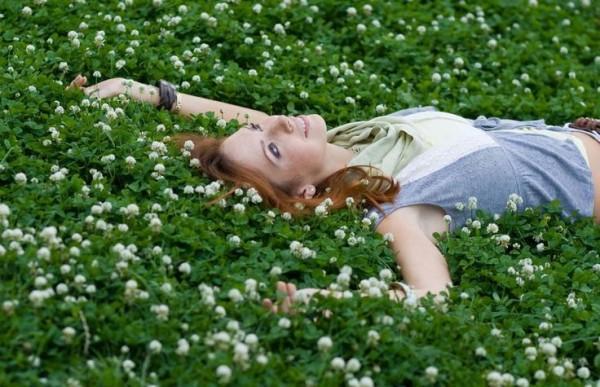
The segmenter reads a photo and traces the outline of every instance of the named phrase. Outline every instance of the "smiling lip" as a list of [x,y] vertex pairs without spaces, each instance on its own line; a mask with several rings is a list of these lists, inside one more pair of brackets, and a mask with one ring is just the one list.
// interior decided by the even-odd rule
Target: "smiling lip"
[[300,116],[300,118],[304,121],[305,129],[305,136],[307,139],[308,135],[309,127],[309,122],[306,116]]

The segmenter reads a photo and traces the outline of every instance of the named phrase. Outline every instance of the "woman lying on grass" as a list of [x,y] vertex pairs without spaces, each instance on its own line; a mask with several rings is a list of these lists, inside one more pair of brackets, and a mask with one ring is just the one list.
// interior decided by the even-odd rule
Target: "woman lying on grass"
[[[210,112],[221,112],[225,121],[246,115],[248,122],[234,134],[224,138],[213,138],[194,133],[178,133],[172,139],[208,177],[235,183],[235,188],[207,204],[214,204],[241,187],[254,187],[267,204],[298,217],[364,203],[370,205],[369,218],[375,221],[376,231],[391,238],[396,261],[407,284],[396,282],[389,292],[389,298],[415,300],[430,293],[438,294],[452,284],[446,260],[437,247],[436,232],[441,236],[469,222],[463,201],[468,201],[467,209],[480,208],[491,213],[501,214],[506,208],[535,207],[559,198],[565,215],[593,216],[596,223],[600,225],[600,134],[600,120],[581,118],[564,127],[548,126],[542,121],[521,121],[479,118],[471,120],[430,108],[409,109],[364,121],[354,122],[328,130],[324,119],[318,114],[294,117],[268,114],[247,108],[176,92],[172,85],[161,81],[158,88],[117,77],[83,88],[87,78],[79,76],[69,86],[82,89],[89,96],[103,98],[126,94],[135,99],[188,116]],[[294,301],[302,298],[306,303],[317,291],[326,296],[331,291],[323,289],[297,289],[293,284],[279,281],[278,289],[287,295],[279,306],[266,298],[262,303],[268,310],[290,312]],[[334,291],[332,295],[340,297],[341,293]]]

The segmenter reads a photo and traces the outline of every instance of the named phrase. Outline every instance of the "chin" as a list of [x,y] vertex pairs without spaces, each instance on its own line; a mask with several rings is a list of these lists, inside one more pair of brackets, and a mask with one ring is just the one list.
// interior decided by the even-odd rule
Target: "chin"
[[321,126],[326,132],[327,128],[326,123],[323,117],[318,114],[314,114],[310,116],[312,116],[314,117],[314,121],[318,121],[321,122],[320,128]]

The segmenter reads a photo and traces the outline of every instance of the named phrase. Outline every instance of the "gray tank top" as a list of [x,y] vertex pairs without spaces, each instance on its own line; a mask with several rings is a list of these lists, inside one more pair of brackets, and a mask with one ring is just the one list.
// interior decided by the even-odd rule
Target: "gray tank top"
[[[546,130],[514,130],[477,130],[448,144],[434,147],[416,157],[395,177],[401,188],[394,201],[380,204],[383,209],[383,213],[372,206],[366,216],[376,215],[375,228],[389,214],[398,208],[417,204],[431,204],[442,208],[452,219],[449,228],[450,232],[463,227],[468,218],[475,219],[475,211],[467,208],[468,197],[477,197],[477,208],[485,210],[492,214],[501,214],[507,210],[507,201],[512,193],[518,194],[524,201],[516,210],[521,213],[527,207],[536,207],[556,199],[560,200],[563,216],[572,216],[576,212],[583,216],[593,216],[594,192],[591,171],[585,159],[572,139],[559,140],[545,134]],[[460,211],[458,203],[462,203],[464,208]]]

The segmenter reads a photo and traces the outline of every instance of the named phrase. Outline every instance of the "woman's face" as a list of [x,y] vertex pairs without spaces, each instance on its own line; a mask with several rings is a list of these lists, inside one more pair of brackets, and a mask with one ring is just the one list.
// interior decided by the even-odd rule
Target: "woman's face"
[[[286,116],[280,115],[270,116],[261,122],[246,124],[225,140],[222,146],[222,150],[228,158],[234,162],[259,171],[269,178],[271,183],[283,189],[289,189],[295,194],[302,195],[302,185],[307,184],[317,184],[321,179],[325,178],[324,171],[327,149],[327,128],[324,120],[318,113],[305,116]],[[294,187],[289,186],[292,182],[296,183]],[[305,133],[305,122],[307,125]]]

